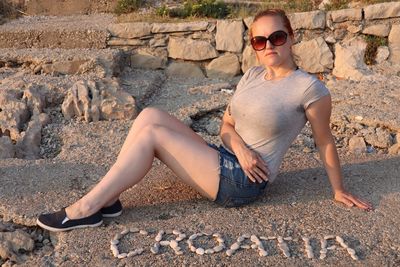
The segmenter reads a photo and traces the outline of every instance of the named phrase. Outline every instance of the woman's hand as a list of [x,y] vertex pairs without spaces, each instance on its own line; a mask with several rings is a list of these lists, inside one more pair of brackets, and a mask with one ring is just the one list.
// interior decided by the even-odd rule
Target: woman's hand
[[337,191],[336,193],[335,191],[334,199],[339,202],[343,203],[349,207],[353,207],[354,205],[364,210],[369,211],[373,210],[373,208],[371,204],[366,201],[359,198],[355,196],[348,192],[344,191]]
[[251,150],[246,147],[242,147],[239,151],[235,151],[235,154],[238,159],[239,163],[247,177],[253,182],[257,182],[261,183],[264,181],[268,181],[268,177],[270,173],[264,161],[260,155],[256,152]]

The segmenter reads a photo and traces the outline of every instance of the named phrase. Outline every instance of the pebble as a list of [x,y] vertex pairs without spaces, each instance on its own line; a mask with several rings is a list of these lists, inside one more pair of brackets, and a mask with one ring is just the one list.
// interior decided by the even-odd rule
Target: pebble
[[182,234],[179,234],[178,238],[180,238],[182,240],[186,238],[187,237],[186,234],[180,233]]
[[214,249],[207,249],[206,251],[205,249],[205,254],[213,254],[215,252]]
[[334,245],[327,247],[327,250],[333,250],[337,247]]
[[179,235],[182,233],[178,230],[174,230],[171,232],[175,235]]
[[140,230],[139,233],[143,235],[148,235],[148,232],[144,230]]
[[199,236],[196,234],[192,234],[189,238],[189,240],[193,240],[197,238]]
[[160,242],[162,240],[162,236],[161,235],[157,235],[155,238],[155,241]]
[[[290,257],[289,249],[286,243],[282,241],[283,242],[278,243],[278,247],[280,248],[283,253],[285,257]],[[279,240],[279,237],[278,238]]]
[[249,245],[241,245],[241,248],[244,249],[249,249],[252,247]]
[[326,254],[322,253],[320,255],[320,259],[325,259],[326,258]]
[[326,235],[328,236],[324,236],[325,241],[326,240],[330,239],[334,239],[337,237],[334,235]]
[[265,249],[260,249],[259,251],[259,255],[263,257],[267,256],[268,255],[267,251],[263,250]]
[[283,238],[280,236],[279,235],[277,239],[279,243],[283,243]]
[[350,254],[351,258],[354,260],[358,260],[358,256],[354,254]]
[[260,240],[259,239],[256,235],[251,235],[250,239],[252,242],[256,242]]
[[175,251],[175,254],[179,256],[184,254],[183,251]]
[[140,248],[133,251],[134,252],[137,254],[135,255],[139,255],[143,253],[144,251],[144,249]]
[[121,234],[119,233],[118,233],[114,235],[113,239],[115,240],[119,240],[121,238]]
[[283,240],[290,241],[294,239],[291,237],[286,237],[282,239],[285,239]]
[[192,252],[196,252],[197,248],[194,246],[189,246],[189,248]]
[[139,229],[135,227],[131,227],[133,228],[130,228],[130,232],[132,233],[136,233],[139,232]]
[[255,244],[252,244],[251,247],[253,249],[255,249],[259,247]]
[[350,254],[355,254],[356,253],[354,249],[350,248],[347,248],[347,252]]
[[128,254],[126,253],[121,253],[123,254],[118,254],[117,257],[118,259],[122,259],[127,257]]
[[236,242],[235,243],[231,245],[230,249],[233,250],[238,250],[240,248],[240,244]]
[[170,242],[171,241],[164,240],[159,242],[161,246],[169,246]]
[[119,251],[117,246],[112,244],[110,247],[111,250],[115,258],[116,257],[119,255]]
[[224,243],[224,239],[223,239],[219,237],[218,239],[217,237],[217,242],[220,243]]
[[175,240],[171,240],[169,243],[170,247],[173,248],[177,248],[178,246],[178,242]]
[[114,239],[109,242],[113,245],[115,245],[119,244],[119,240],[118,239]]
[[120,234],[122,235],[120,236],[128,234],[130,231],[129,229],[125,228],[126,229],[122,230]]
[[150,253],[157,254],[159,253],[159,249],[154,246],[152,247],[151,247],[150,251],[152,252]]
[[213,236],[213,237],[218,238],[222,237],[220,236],[222,235],[218,233],[214,233]]
[[321,242],[321,246],[322,248],[326,248],[327,246],[327,240],[326,239],[322,239]]
[[220,245],[216,246],[212,249],[216,252],[219,252],[223,250],[225,247],[226,246]]
[[203,248],[197,248],[195,252],[196,252],[196,254],[200,255],[204,255],[205,252]]
[[344,243],[344,241],[342,237],[338,236],[336,236],[336,241],[340,243]]
[[243,234],[242,236],[247,239],[250,238],[250,234]]
[[132,251],[128,253],[127,256],[127,257],[131,257],[136,256],[136,255],[135,251]]
[[229,249],[226,251],[226,255],[228,256],[232,256],[234,252],[233,250]]
[[246,239],[242,236],[241,236],[237,238],[237,242],[242,242]]
[[275,240],[277,238],[274,236],[270,236],[266,238],[269,240]]

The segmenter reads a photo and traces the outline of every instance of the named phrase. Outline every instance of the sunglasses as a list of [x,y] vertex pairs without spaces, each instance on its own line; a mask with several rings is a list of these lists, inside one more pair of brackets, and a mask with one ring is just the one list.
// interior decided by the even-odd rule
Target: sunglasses
[[256,36],[252,38],[251,39],[251,44],[254,50],[259,51],[264,50],[266,46],[267,41],[271,41],[269,42],[274,46],[280,46],[285,44],[287,40],[287,35],[288,35],[285,31],[279,30],[281,31],[276,31],[271,34],[270,34],[268,38],[263,36]]

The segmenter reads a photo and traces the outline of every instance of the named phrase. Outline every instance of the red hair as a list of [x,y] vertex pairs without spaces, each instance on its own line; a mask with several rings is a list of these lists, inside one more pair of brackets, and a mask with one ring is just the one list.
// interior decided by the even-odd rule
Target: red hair
[[293,37],[294,35],[294,33],[290,22],[284,10],[278,9],[267,9],[257,13],[249,30],[250,40],[253,36],[252,35],[252,28],[255,22],[259,19],[263,17],[273,16],[280,17],[282,20],[283,25],[287,30],[289,35]]

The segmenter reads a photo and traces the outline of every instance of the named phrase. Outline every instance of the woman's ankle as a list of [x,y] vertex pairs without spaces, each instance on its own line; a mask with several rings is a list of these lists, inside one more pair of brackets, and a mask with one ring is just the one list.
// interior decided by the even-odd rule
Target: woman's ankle
[[77,202],[67,207],[65,210],[67,217],[72,220],[73,219],[79,219],[87,217],[92,215],[98,211],[96,210],[95,210],[91,207],[89,205],[85,205],[84,203]]

